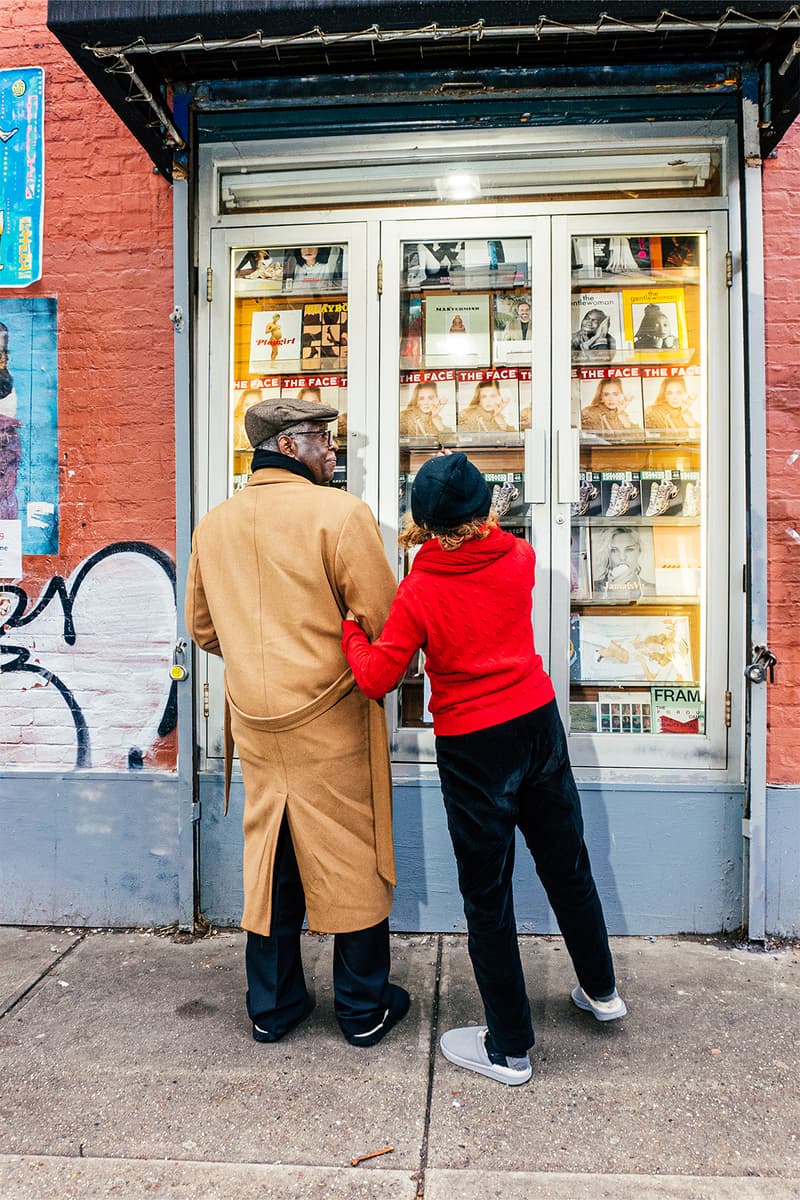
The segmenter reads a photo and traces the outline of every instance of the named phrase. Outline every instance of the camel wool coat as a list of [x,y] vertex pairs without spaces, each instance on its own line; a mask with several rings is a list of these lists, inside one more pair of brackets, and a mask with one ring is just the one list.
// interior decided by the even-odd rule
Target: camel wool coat
[[286,813],[306,898],[309,927],[318,932],[348,932],[373,927],[390,913],[395,875],[391,821],[391,783],[384,709],[360,693],[341,650],[341,619],[351,609],[371,638],[380,633],[397,585],[385,555],[377,523],[368,506],[344,491],[320,486],[279,466],[257,469],[246,486],[206,515],[194,532],[186,601],[186,625],[197,646],[224,659],[226,688],[226,794],[233,740],[238,749],[245,790],[242,928],[269,936],[272,918],[273,866],[279,830]]

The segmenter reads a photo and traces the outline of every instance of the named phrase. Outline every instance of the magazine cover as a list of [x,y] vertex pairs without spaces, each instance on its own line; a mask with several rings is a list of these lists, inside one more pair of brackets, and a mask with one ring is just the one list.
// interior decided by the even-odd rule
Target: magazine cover
[[682,502],[681,515],[685,517],[700,518],[702,510],[702,493],[700,471],[678,471],[682,495]]
[[592,592],[595,599],[611,602],[631,602],[657,593],[653,535],[653,528],[646,526],[627,525],[618,529],[612,526],[592,527],[591,535]]
[[245,251],[239,250],[232,250],[234,265],[234,289],[236,294],[264,294],[281,290],[284,270],[284,250],[262,247]]
[[439,442],[442,437],[453,436],[456,430],[456,372],[452,368],[435,371],[400,372],[400,397],[399,430],[401,438],[424,438],[429,441]]
[[302,366],[309,370],[347,367],[347,301],[338,301],[304,304],[302,331]]
[[256,374],[279,372],[293,364],[299,365],[301,360],[301,336],[303,313],[298,309],[264,309],[252,313],[250,348],[250,372]]
[[649,684],[657,681],[691,682],[693,678],[689,623],[688,616],[644,616],[634,614],[619,617],[599,616],[582,616],[580,632],[581,679],[585,682],[639,682]]
[[606,275],[636,275],[651,270],[651,238],[646,236],[577,236],[572,238],[572,270],[591,277],[600,278]]
[[570,701],[569,706],[569,723],[570,733],[598,733],[598,708],[596,702],[580,701]]
[[502,239],[488,240],[472,239],[464,242],[464,277],[463,286],[470,288],[496,288],[511,287],[528,284],[528,251],[529,243],[527,239]]
[[517,368],[501,367],[475,371],[457,371],[458,436],[480,435],[479,436],[519,432],[519,409]]
[[591,555],[589,533],[589,527],[585,526],[571,526],[570,549],[570,597],[577,600],[591,598],[592,592]]
[[436,287],[449,288],[463,283],[465,263],[465,243],[461,241],[420,243],[412,242],[403,243],[403,260],[401,286],[412,289]]
[[508,293],[494,295],[494,362],[498,364],[503,363],[531,363],[533,333],[531,297],[525,294]]
[[699,596],[701,587],[702,559],[700,531],[698,526],[654,526],[652,528],[656,591],[661,596]]
[[580,682],[582,677],[581,672],[581,617],[577,615],[571,615],[570,620],[569,665],[569,673],[571,682]]
[[247,410],[255,404],[265,400],[275,400],[281,397],[281,381],[279,376],[266,376],[234,381],[233,397],[232,434],[232,447],[235,452],[249,451],[253,448],[245,431],[244,417]]
[[419,369],[422,364],[422,297],[401,296],[401,326],[399,356],[401,369]]
[[523,431],[532,428],[533,419],[532,406],[532,373],[530,367],[521,367],[517,368],[520,423],[520,430]]
[[612,518],[633,517],[641,517],[641,481],[639,472],[614,471],[601,473],[601,512],[603,516]]
[[495,504],[497,492],[505,485],[510,485],[511,489],[508,505],[503,512],[497,512],[501,525],[518,536],[525,536],[531,527],[530,504],[524,500],[524,473],[520,471],[498,472],[483,472],[484,477],[492,492],[492,507],[496,510]]
[[660,351],[665,352],[688,349],[688,344],[684,292],[682,287],[628,288],[622,291],[624,337],[626,347],[639,351]]
[[643,368],[644,425],[648,435],[657,438],[666,431],[669,435],[680,433],[687,437],[695,439],[699,438],[701,429],[701,401],[700,396],[701,378],[697,367],[681,367]]
[[640,472],[641,496],[641,507],[643,515],[649,518],[669,518],[681,515],[683,503],[684,491],[679,472],[667,469],[660,470],[644,470]]
[[653,237],[649,238],[652,270],[685,271],[699,267],[700,255],[699,237],[695,235],[674,235],[666,237]]
[[490,296],[477,294],[464,296],[426,296],[424,315],[424,364],[426,368],[467,366],[486,367],[490,362]]
[[571,504],[571,516],[576,517],[598,517],[602,515],[601,472],[579,471],[579,499]]
[[705,732],[704,709],[702,689],[690,687],[651,687],[654,732],[659,733],[686,733],[701,734]]
[[580,368],[579,373],[580,427],[583,432],[622,441],[641,438],[643,430],[642,383],[638,367],[626,366],[622,367],[612,367]]
[[293,248],[285,252],[284,263],[283,289],[287,292],[297,290],[302,292],[344,290],[347,282],[346,246],[339,245],[329,246],[307,246]]
[[606,733],[618,733],[635,734],[650,733],[652,728],[651,696],[649,692],[624,691],[604,692],[600,691],[598,697],[600,731]]
[[573,361],[611,361],[623,345],[623,334],[621,300],[621,292],[616,291],[581,291],[573,293],[571,303],[571,344]]

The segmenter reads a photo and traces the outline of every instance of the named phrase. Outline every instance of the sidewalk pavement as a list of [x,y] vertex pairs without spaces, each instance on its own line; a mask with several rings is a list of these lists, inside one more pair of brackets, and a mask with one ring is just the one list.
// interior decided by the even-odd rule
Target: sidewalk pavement
[[[800,1198],[800,1098],[797,1049],[800,1030],[800,950],[792,946],[765,952],[685,937],[613,939],[620,989],[630,1007],[627,1020],[603,1026],[569,1002],[573,973],[560,938],[524,936],[521,945],[537,1031],[532,1082],[512,1089],[450,1065],[436,1049],[442,1030],[483,1020],[463,936],[393,936],[393,977],[413,994],[410,1015],[377,1048],[356,1050],[342,1040],[331,1007],[331,939],[306,935],[302,951],[318,1007],[307,1021],[277,1046],[254,1043],[244,1009],[244,937],[229,930],[189,943],[147,932],[16,929],[0,927],[0,1197],[5,1200],[119,1197],[167,1200],[415,1200],[787,1200]],[[351,1166],[351,1158],[387,1147],[392,1151]]]

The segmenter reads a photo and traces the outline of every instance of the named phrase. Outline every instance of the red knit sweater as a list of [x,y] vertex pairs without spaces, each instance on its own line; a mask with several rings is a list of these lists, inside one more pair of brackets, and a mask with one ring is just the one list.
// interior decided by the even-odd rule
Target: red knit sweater
[[548,703],[554,696],[552,684],[535,649],[531,617],[536,555],[529,544],[495,527],[484,540],[472,539],[455,551],[445,551],[435,538],[420,545],[409,574],[401,583],[382,632],[372,645],[358,623],[344,620],[342,646],[361,690],[375,700],[398,685],[415,652],[422,647],[426,656],[425,669],[431,682],[431,710],[436,734],[447,736],[468,733],[508,721]]

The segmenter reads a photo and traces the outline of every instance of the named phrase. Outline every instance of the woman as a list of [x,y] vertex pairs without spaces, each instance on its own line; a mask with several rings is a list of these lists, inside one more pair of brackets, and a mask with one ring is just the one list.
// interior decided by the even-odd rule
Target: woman
[[655,402],[645,410],[645,423],[648,430],[698,430],[698,422],[692,411],[693,399],[682,376],[662,380]]
[[581,411],[581,427],[585,430],[612,431],[632,430],[642,428],[627,415],[629,400],[625,394],[620,380],[613,378],[601,380],[598,384],[591,402]]
[[634,338],[634,349],[672,349],[678,346],[678,340],[672,332],[667,314],[656,304],[651,303],[646,305],[641,322]]
[[423,437],[431,440],[438,440],[441,434],[453,432],[452,428],[446,425],[439,416],[445,402],[439,395],[437,385],[434,381],[415,384],[407,406],[401,410],[399,419],[400,437]]
[[458,420],[459,432],[488,433],[495,433],[515,432],[515,427],[507,422],[502,413],[508,402],[503,396],[496,382],[488,380],[478,383],[468,406],[459,413]]
[[655,583],[642,578],[642,565],[643,545],[640,531],[636,527],[624,528],[620,527],[612,530],[601,529],[592,531],[592,543],[595,574],[593,587],[595,594],[605,598],[629,600],[656,594]]
[[602,310],[594,308],[585,312],[578,329],[572,336],[571,345],[573,351],[580,352],[614,352],[616,348],[616,340],[609,330],[609,318]]
[[[627,1008],[617,992],[603,914],[586,851],[579,800],[551,682],[533,645],[532,613],[535,555],[530,544],[501,529],[490,511],[490,491],[482,475],[462,453],[446,453],[423,464],[411,492],[411,520],[399,539],[405,547],[417,547],[409,575],[402,581],[381,634],[372,644],[356,620],[343,621],[343,648],[360,688],[374,699],[396,687],[414,656],[424,647],[440,779],[469,932],[469,952],[486,1014],[486,1024],[447,1031],[439,1042],[445,1058],[457,1065],[510,1085],[524,1084],[532,1075],[528,1052],[534,1038],[513,913],[512,878],[516,827],[525,837],[563,934],[580,983],[571,993],[574,1004],[603,1022],[624,1017]],[[489,619],[502,611],[503,621]]]

